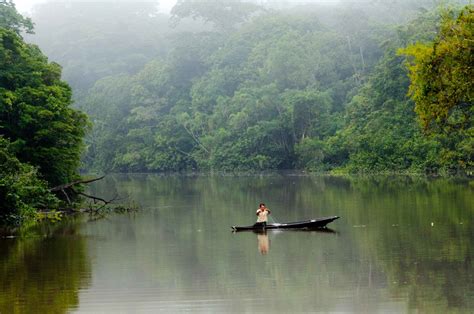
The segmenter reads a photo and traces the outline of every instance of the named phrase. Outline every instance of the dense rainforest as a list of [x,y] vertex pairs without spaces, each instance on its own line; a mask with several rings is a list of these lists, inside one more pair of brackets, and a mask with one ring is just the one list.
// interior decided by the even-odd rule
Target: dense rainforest
[[83,140],[88,124],[87,115],[71,108],[72,98],[71,88],[61,79],[61,68],[58,64],[49,62],[46,56],[34,45],[25,43],[21,35],[24,32],[33,32],[33,24],[31,20],[20,15],[11,1],[1,1],[0,6],[0,176],[0,223],[13,224],[34,216],[38,209],[57,209],[61,200],[50,191],[51,187],[73,181],[79,178],[78,170],[83,149]]
[[[88,135],[84,171],[153,172],[199,170],[240,170],[305,169],[315,171],[372,172],[440,172],[467,171],[473,166],[472,69],[472,5],[462,9],[463,0],[439,7],[436,1],[399,1],[395,3],[342,1],[335,5],[306,4],[276,8],[271,2],[222,1],[218,3],[202,1],[178,1],[169,17],[159,12],[153,3],[87,4],[75,3],[64,5],[53,3],[39,6],[33,16],[38,32],[31,39],[64,67],[65,79],[74,87],[76,107],[88,113],[95,127]],[[432,74],[425,71],[443,58],[447,61]],[[434,109],[433,96],[446,105]],[[445,95],[435,94],[437,89],[445,90]],[[441,45],[445,51],[436,56]],[[431,81],[433,77],[440,78],[437,83]]]
[[154,2],[48,2],[35,6],[30,19],[18,14],[12,1],[1,0],[0,8],[0,221],[17,220],[33,214],[37,209],[58,208],[61,196],[50,193],[52,187],[79,179],[78,170],[105,172],[250,171],[282,169],[341,172],[471,173],[474,165],[473,86],[473,6],[464,1],[439,2],[431,0],[386,2],[341,0],[337,3],[262,1],[223,1],[215,2],[179,0],[169,15],[161,12]]

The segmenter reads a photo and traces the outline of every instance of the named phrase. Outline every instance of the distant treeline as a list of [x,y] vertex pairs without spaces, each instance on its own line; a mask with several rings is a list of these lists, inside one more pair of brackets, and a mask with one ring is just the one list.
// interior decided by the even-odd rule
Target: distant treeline
[[33,16],[37,31],[28,40],[38,43],[45,53],[64,67],[64,78],[73,86],[75,106],[89,115],[94,127],[86,139],[85,170],[128,172],[153,172],[199,170],[239,170],[306,169],[315,171],[372,172],[396,171],[423,172],[469,171],[474,165],[474,149],[472,65],[473,15],[472,6],[436,6],[436,1],[363,2],[343,1],[336,6],[310,5],[273,9],[270,0],[265,7],[251,2],[227,1],[210,2],[178,1],[170,18],[162,14],[150,3],[49,3],[39,6]]

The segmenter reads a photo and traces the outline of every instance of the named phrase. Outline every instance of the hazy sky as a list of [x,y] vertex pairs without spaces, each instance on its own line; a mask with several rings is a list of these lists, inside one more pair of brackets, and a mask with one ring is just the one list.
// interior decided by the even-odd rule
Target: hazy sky
[[[36,4],[49,1],[58,2],[66,2],[70,1],[85,2],[103,2],[110,1],[108,2],[131,1],[135,0],[14,0],[15,5],[16,4],[17,8],[20,13],[30,13],[33,6]],[[177,1],[178,0],[137,0],[139,1],[160,2],[160,11],[167,13],[169,13]],[[307,2],[330,3],[334,3],[340,0],[290,0],[290,2]],[[265,2],[264,0],[261,2]],[[218,1],[214,0],[212,1]]]
[[[82,2],[104,2],[108,1],[112,2],[127,1],[129,2],[133,0],[13,0],[16,5],[17,9],[20,13],[29,13],[34,5],[36,4],[50,1],[51,2],[67,2],[71,1]],[[175,4],[177,0],[139,0],[145,2],[160,2],[160,10],[168,13]]]

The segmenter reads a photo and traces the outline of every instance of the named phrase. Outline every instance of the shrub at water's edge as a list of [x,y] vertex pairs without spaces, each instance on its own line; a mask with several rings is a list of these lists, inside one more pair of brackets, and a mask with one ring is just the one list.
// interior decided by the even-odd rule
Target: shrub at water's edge
[[49,190],[47,182],[38,177],[38,173],[36,168],[28,164],[20,162],[9,150],[10,145],[7,140],[0,137],[0,223],[11,225],[15,225],[28,219],[34,219],[38,209],[53,209],[58,208],[59,201]]

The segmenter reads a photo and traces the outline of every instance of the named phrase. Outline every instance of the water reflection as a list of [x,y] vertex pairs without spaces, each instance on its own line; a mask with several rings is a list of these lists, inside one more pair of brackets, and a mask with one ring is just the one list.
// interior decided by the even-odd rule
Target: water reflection
[[355,242],[362,254],[373,260],[373,265],[384,272],[391,295],[395,298],[406,299],[408,309],[425,312],[456,311],[472,309],[474,305],[474,297],[465,291],[474,291],[473,268],[472,264],[474,235],[471,223],[474,217],[473,181],[458,179],[443,179],[433,180],[416,177],[371,177],[369,178],[347,178],[350,183],[352,204],[346,203],[347,208],[346,215],[355,224],[364,224],[367,228],[352,230]]
[[[171,177],[127,175],[110,179],[116,180],[114,188],[121,194],[125,193],[138,200],[153,212],[146,220],[148,227],[163,230],[155,239],[166,239],[169,246],[181,246],[184,252],[168,254],[166,260],[160,256],[160,282],[167,282],[163,275],[183,274],[178,282],[185,289],[193,286],[196,273],[207,274],[200,278],[200,286],[208,296],[222,296],[222,291],[226,291],[224,298],[245,294],[237,286],[244,286],[250,291],[269,291],[261,295],[275,304],[263,309],[249,300],[246,304],[248,311],[307,311],[311,309],[353,311],[467,310],[473,307],[473,296],[462,291],[474,291],[472,274],[473,234],[470,224],[474,217],[473,185],[467,180],[393,176],[372,177],[295,176],[284,174],[270,174],[250,177],[210,176]],[[344,217],[332,225],[337,231],[338,237],[326,237],[314,232],[294,232],[258,234],[240,234],[230,241],[229,226],[237,224],[251,224],[254,213],[253,206],[264,198],[279,221],[293,221],[323,216],[338,215]],[[266,261],[272,266],[261,273],[261,255],[266,255]],[[164,245],[155,250],[170,251]],[[254,257],[256,237],[258,258]],[[168,224],[182,228],[168,228]]]
[[76,224],[69,222],[54,225],[46,224],[34,230],[29,229],[20,231],[22,238],[0,239],[0,313],[66,313],[79,305],[79,290],[88,286],[90,274],[90,264],[86,252],[86,240],[77,234]]
[[263,232],[256,232],[257,234],[258,249],[259,251],[262,255],[266,255],[268,252],[270,248],[270,241],[268,235],[266,231],[261,231]]
[[[63,312],[72,311],[96,313],[137,312],[284,312],[468,312],[474,308],[473,248],[474,184],[466,180],[432,180],[420,177],[363,177],[297,176],[285,174],[268,174],[250,177],[125,175],[110,176],[94,186],[95,194],[129,196],[142,204],[142,210],[133,215],[121,215],[83,225],[80,229],[71,227],[42,238],[0,240],[0,312]],[[263,198],[279,221],[294,221],[334,215],[343,217],[331,224],[331,228],[314,231],[268,231],[264,233],[243,232],[232,233],[229,226],[252,224],[255,213],[253,206]]]

